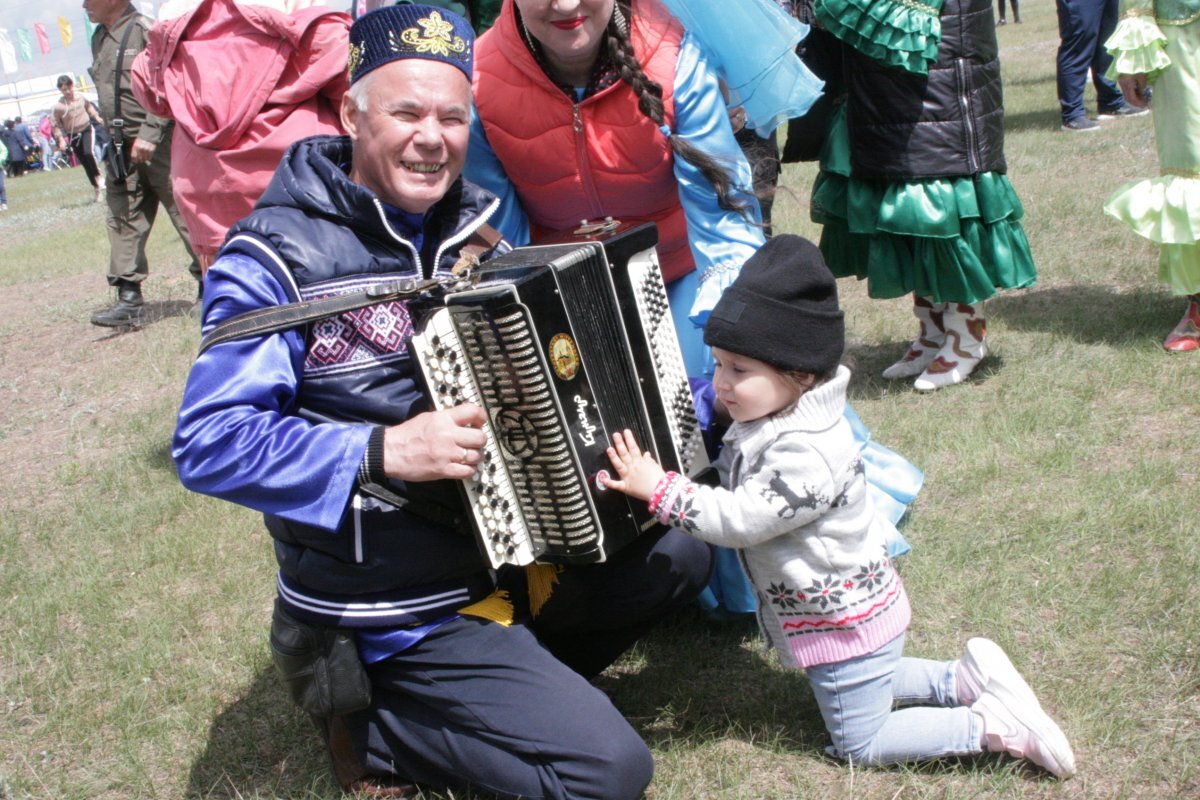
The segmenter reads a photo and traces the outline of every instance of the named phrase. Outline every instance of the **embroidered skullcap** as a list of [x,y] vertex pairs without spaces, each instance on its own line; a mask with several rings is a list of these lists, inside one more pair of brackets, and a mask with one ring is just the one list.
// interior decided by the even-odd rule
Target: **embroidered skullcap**
[[348,71],[351,84],[376,68],[399,59],[418,58],[443,62],[461,69],[470,81],[472,75],[474,35],[473,29],[465,19],[451,11],[426,5],[404,4],[378,8],[357,19],[350,28]]
[[765,362],[781,369],[820,374],[833,372],[840,362],[844,347],[844,319],[838,303],[836,282],[817,247],[810,241],[796,235],[782,234],[773,237],[745,262],[736,280],[725,291],[711,313],[704,330],[704,343]]

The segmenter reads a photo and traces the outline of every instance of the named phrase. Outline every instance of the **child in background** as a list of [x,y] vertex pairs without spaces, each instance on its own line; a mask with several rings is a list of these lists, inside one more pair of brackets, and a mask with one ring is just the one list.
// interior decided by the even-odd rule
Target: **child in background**
[[[844,326],[833,277],[814,244],[794,235],[777,235],[756,252],[713,309],[703,335],[716,357],[715,392],[733,420],[716,465],[723,489],[704,486],[660,467],[627,432],[615,435],[609,456],[618,477],[601,476],[605,485],[646,502],[660,521],[711,543],[735,548],[759,598],[758,623],[784,665],[806,670],[832,742],[830,753],[855,764],[871,766],[990,751],[1026,758],[1063,779],[1076,771],[1071,746],[999,646],[987,639],[970,639],[961,659],[945,662],[901,656],[911,611],[901,581],[888,556],[882,526],[867,495],[859,451],[843,413],[850,371],[839,364],[844,344]],[[893,710],[893,703],[921,704]]]

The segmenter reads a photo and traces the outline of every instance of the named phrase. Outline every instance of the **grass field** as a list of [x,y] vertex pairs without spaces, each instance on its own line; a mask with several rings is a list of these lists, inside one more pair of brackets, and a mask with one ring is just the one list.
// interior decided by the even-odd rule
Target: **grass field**
[[[1061,784],[1001,756],[911,768],[855,771],[823,757],[826,736],[803,675],[781,672],[753,630],[688,614],[657,631],[598,681],[651,744],[658,766],[650,800],[705,798],[1200,798],[1200,483],[1197,391],[1200,357],[1167,356],[1158,345],[1184,308],[1155,283],[1156,251],[1100,212],[1101,202],[1118,184],[1156,172],[1150,119],[1107,122],[1098,134],[1059,133],[1053,69],[1057,35],[1052,4],[1041,0],[1022,8],[1024,23],[998,29],[1004,63],[1009,175],[1021,198],[1040,277],[1036,287],[988,302],[992,354],[968,384],[925,396],[877,377],[912,338],[908,301],[869,301],[862,285],[842,282],[853,365],[852,402],[877,439],[924,468],[927,478],[904,529],[914,549],[901,565],[915,611],[908,652],[935,658],[955,658],[968,636],[988,635],[1006,647],[1075,745],[1079,776]],[[164,217],[151,240],[152,277],[146,289],[154,324],[118,335],[87,324],[90,313],[108,300],[104,216],[79,170],[8,180],[9,210],[0,215],[0,455],[5,468],[0,539],[0,800],[159,798],[336,798],[317,740],[277,684],[265,647],[274,569],[268,538],[254,512],[183,491],[175,476],[168,445],[182,386],[199,339],[195,321],[184,314],[193,296],[181,248]],[[777,207],[776,230],[818,236],[806,213],[812,165],[788,165]]]

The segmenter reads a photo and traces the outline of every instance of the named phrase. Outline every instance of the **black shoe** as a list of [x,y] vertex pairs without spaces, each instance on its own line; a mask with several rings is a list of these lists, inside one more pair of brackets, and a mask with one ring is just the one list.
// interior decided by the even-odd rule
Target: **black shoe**
[[1144,115],[1150,112],[1149,108],[1139,108],[1127,102],[1122,101],[1120,104],[1109,109],[1101,110],[1098,115],[1098,119],[1105,120],[1124,118]]
[[1100,128],[1099,124],[1085,116],[1076,116],[1064,121],[1062,124],[1061,130],[1069,132],[1087,132],[1098,131]]
[[996,23],[997,26],[1002,26],[1007,24],[1005,19],[1004,18],[1000,18]]
[[107,327],[124,327],[137,325],[141,320],[144,301],[141,293],[140,284],[121,280],[118,285],[118,302],[110,308],[94,313],[91,318],[91,323],[98,326]]

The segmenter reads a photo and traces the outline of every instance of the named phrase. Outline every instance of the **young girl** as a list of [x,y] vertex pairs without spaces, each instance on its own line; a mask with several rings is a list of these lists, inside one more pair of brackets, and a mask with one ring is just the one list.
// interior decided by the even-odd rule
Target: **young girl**
[[[605,485],[647,502],[659,520],[708,542],[736,548],[759,597],[759,625],[786,665],[806,670],[832,741],[831,754],[860,765],[879,765],[992,751],[1026,758],[1063,779],[1076,771],[1071,746],[1001,649],[987,639],[970,639],[961,660],[942,662],[901,656],[911,611],[900,578],[887,555],[883,529],[867,496],[859,452],[843,412],[850,371],[839,364],[845,335],[834,279],[814,244],[793,235],[780,235],[768,241],[747,263],[713,310],[704,332],[716,358],[715,392],[733,420],[716,465],[724,488],[707,487],[661,468],[628,433],[616,434],[609,455],[618,478],[601,477]],[[893,710],[893,703],[922,705]]]

